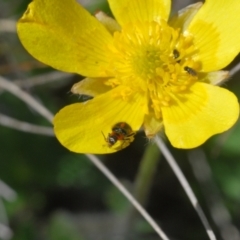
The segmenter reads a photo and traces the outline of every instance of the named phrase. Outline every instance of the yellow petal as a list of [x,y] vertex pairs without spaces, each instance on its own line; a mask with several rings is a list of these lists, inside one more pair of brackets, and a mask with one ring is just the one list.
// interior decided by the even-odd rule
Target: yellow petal
[[239,105],[236,96],[228,90],[219,87],[204,83],[195,83],[191,88],[191,93],[186,94],[185,98],[176,99],[176,104],[169,107],[162,108],[163,118],[166,134],[174,147],[181,148],[193,148],[202,144],[210,137],[215,134],[223,132],[229,129],[237,120],[239,116]]
[[139,21],[141,22],[146,21],[157,21],[157,22],[161,19],[168,20],[170,10],[171,6],[171,1],[169,0],[129,0],[108,0],[111,9],[113,13],[113,14],[120,25],[122,26],[130,22],[134,22]]
[[19,21],[17,25],[17,29],[19,37],[23,45],[29,52],[32,55],[40,61],[62,71],[78,73],[85,76],[96,77],[107,76],[105,71],[107,68],[109,63],[108,52],[108,46],[112,41],[112,36],[98,20],[92,16],[74,0],[34,0],[29,6],[23,17]]
[[184,8],[179,11],[178,11],[177,15],[172,17],[169,23],[169,25],[176,29],[179,28],[180,28],[182,32],[186,30],[193,18],[202,6],[202,2],[197,2],[199,3],[192,4]]
[[102,94],[112,89],[111,87],[104,84],[104,80],[107,80],[103,78],[85,78],[79,82],[74,84],[71,89],[71,92],[75,94],[94,96],[96,96],[100,94]]
[[201,8],[189,26],[188,30],[194,37],[194,43],[196,47],[199,51],[199,58],[202,63],[202,71],[204,72],[215,71],[223,68],[229,64],[235,57],[239,53],[240,49],[240,33],[239,29],[240,19],[240,4],[239,0],[233,0],[229,1],[223,0],[207,0]]
[[120,25],[118,24],[116,20],[110,17],[103,12],[101,11],[100,11],[96,13],[95,16],[106,28],[112,35],[115,31],[120,31],[121,29]]
[[113,147],[109,147],[104,137],[106,137],[112,132],[112,128],[116,123],[125,122],[129,124],[133,131],[138,131],[143,122],[144,113],[143,112],[142,107],[146,102],[146,98],[139,94],[135,94],[134,98],[129,101],[123,101],[122,98],[114,97],[115,94],[122,90],[118,87],[104,94],[100,95],[89,101],[84,103],[78,103],[70,105],[60,110],[56,115],[54,119],[54,129],[56,136],[63,146],[74,152],[81,153],[94,153],[99,154],[116,152],[121,149]]

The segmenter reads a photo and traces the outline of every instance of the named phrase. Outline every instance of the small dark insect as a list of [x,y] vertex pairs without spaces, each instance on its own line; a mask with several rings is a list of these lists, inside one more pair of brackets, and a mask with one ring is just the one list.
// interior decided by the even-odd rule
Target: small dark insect
[[175,59],[179,58],[180,54],[178,50],[174,49],[173,51],[173,55]]
[[107,142],[109,147],[111,147],[117,143],[117,141],[123,141],[121,147],[122,148],[125,142],[126,143],[127,141],[127,145],[134,140],[134,135],[136,134],[132,129],[129,124],[128,124],[124,122],[120,122],[116,124],[112,127],[112,132],[108,134],[108,137],[105,137],[103,133],[102,133],[104,137],[106,142]]
[[193,76],[197,76],[197,72],[193,69],[187,66],[185,66],[184,69],[187,73]]

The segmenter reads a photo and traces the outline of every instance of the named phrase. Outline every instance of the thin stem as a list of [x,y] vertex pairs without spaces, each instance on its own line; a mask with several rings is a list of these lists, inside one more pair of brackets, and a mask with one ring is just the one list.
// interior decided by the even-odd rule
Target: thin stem
[[1,223],[0,224],[0,239],[6,240],[10,240],[12,238],[13,234],[13,233],[9,227]]
[[54,133],[52,128],[50,127],[45,127],[36,125],[21,121],[15,119],[7,116],[0,113],[0,125],[21,131],[30,133],[35,134],[37,134],[49,136],[54,136]]
[[[143,206],[146,204],[152,184],[154,180],[155,175],[161,154],[156,144],[148,144],[146,148],[143,156],[140,162],[140,165],[138,169],[137,175],[135,179],[133,193],[134,198]],[[122,228],[123,230],[122,239],[126,239],[127,234],[128,234],[132,231],[136,216],[137,210],[131,205],[128,210],[126,215],[124,221]]]
[[65,79],[70,77],[74,75],[73,74],[65,73],[57,71],[55,71],[48,73],[39,75],[37,76],[32,77],[22,80],[14,80],[14,83],[19,86],[24,87],[33,87],[39,85],[48,84],[53,82],[58,81],[61,79]]
[[239,70],[240,72],[240,63],[237,64],[237,65],[232,68],[229,72],[230,76],[231,76],[235,75]]
[[203,150],[199,148],[188,151],[188,158],[193,170],[195,176],[198,181],[202,191],[204,194],[206,202],[210,210],[210,213],[216,225],[219,229],[222,237],[225,240],[231,239],[234,240],[240,240],[240,233],[237,228],[232,222],[231,216],[228,210],[225,205],[220,193],[213,179],[212,171],[209,165],[205,154]]
[[0,19],[0,32],[10,32],[15,33],[16,31],[16,21],[14,20],[4,19]]
[[133,205],[141,214],[163,240],[169,240],[169,239],[165,234],[154,220],[138,202],[130,193],[120,182],[101,162],[96,156],[90,154],[86,154],[86,155],[99,170],[112,182]]
[[187,195],[203,224],[208,235],[211,240],[216,240],[216,237],[199,203],[194,193],[189,184],[175,160],[171,153],[162,140],[158,135],[155,139],[157,144],[161,151],[164,156],[168,162],[179,181]]
[[146,149],[142,158],[136,178],[135,183],[134,191],[134,195],[139,202],[143,205],[146,203],[153,180],[157,168],[156,167],[159,162],[161,154],[158,148],[155,144],[149,144]]
[[9,187],[6,183],[1,180],[0,181],[0,197],[1,197],[8,201],[14,201],[16,199],[17,195],[15,191]]
[[0,87],[8,91],[16,96],[34,109],[40,114],[44,117],[50,122],[52,122],[53,116],[51,112],[41,104],[34,98],[29,94],[21,89],[13,83],[7,80],[0,76]]

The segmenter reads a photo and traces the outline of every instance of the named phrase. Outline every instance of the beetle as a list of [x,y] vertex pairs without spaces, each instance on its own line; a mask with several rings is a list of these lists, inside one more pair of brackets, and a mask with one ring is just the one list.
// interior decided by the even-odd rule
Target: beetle
[[197,72],[193,69],[187,66],[185,66],[184,69],[187,73],[193,76],[197,76]]
[[109,135],[106,138],[103,133],[102,133],[106,142],[108,143],[108,147],[111,147],[115,145],[118,141],[122,141],[121,148],[121,150],[126,142],[127,144],[125,147],[129,145],[129,143],[133,141],[134,139],[134,135],[136,134],[132,129],[130,125],[125,122],[119,122],[112,127],[112,132],[107,134]]

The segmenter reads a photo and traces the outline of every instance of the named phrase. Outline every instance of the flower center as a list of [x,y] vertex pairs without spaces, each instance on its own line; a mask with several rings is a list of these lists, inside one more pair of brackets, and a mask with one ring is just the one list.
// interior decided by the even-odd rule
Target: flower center
[[165,21],[159,22],[144,22],[125,25],[121,32],[115,32],[114,37],[114,45],[111,49],[111,68],[113,72],[114,79],[109,80],[108,84],[115,86],[120,85],[126,86],[126,92],[122,95],[130,95],[137,91],[145,92],[149,99],[149,107],[154,111],[157,118],[161,118],[161,107],[172,105],[177,94],[181,94],[189,88],[197,79],[197,73],[200,69],[200,65],[195,59],[197,58],[196,51],[192,42],[192,37],[189,35],[184,35],[180,33],[179,29],[174,29],[167,25]]

